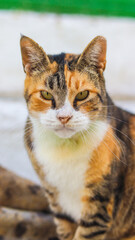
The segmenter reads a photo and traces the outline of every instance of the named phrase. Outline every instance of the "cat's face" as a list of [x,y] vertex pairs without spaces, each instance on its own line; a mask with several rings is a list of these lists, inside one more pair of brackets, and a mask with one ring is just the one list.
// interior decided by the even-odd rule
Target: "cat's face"
[[41,125],[44,129],[53,131],[61,138],[69,138],[79,132],[88,131],[90,126],[94,123],[96,124],[97,120],[104,120],[106,116],[106,108],[104,107],[106,100],[106,95],[104,83],[103,72],[105,68],[106,44],[106,40],[102,37],[95,38],[88,46],[81,55],[67,54],[63,54],[51,56],[46,54],[39,45],[29,38],[23,36],[21,39],[21,46],[23,65],[26,73],[25,88],[25,97],[31,119],[35,124]]

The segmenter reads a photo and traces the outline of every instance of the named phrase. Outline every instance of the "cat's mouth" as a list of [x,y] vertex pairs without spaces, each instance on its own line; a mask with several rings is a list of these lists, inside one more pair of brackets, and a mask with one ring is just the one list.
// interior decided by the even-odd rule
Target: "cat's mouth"
[[54,129],[54,131],[56,134],[57,135],[62,138],[69,138],[73,136],[76,132],[76,130],[74,128],[68,127],[64,125],[62,126],[61,126],[57,128]]
[[75,129],[70,127],[68,127],[64,125],[59,127],[58,127],[54,129],[55,131],[64,130],[66,129],[67,130],[75,131]]

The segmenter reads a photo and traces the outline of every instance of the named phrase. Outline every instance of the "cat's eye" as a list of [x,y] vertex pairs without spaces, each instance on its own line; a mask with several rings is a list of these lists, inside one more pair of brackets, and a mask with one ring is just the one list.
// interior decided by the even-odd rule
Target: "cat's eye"
[[86,91],[79,92],[76,96],[75,100],[77,101],[81,101],[86,99],[88,97],[89,93],[89,91],[88,90],[84,90]]
[[48,93],[50,92],[45,91],[41,91],[41,94],[44,99],[49,100],[53,100],[53,98],[52,94]]

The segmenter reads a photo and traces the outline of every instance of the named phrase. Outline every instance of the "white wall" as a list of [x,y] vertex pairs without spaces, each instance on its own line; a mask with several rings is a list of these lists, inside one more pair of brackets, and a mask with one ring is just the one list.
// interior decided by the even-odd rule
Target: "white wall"
[[20,33],[29,36],[35,40],[44,48],[47,53],[71,52],[78,53],[82,52],[86,45],[97,35],[102,35],[106,37],[108,42],[107,61],[107,67],[105,73],[108,91],[116,98],[120,98],[124,96],[128,98],[135,98],[135,19],[93,17],[73,15],[63,15],[45,14],[26,12],[15,12],[1,11],[0,14],[0,96],[21,96],[23,91],[24,74],[22,69],[19,43]]

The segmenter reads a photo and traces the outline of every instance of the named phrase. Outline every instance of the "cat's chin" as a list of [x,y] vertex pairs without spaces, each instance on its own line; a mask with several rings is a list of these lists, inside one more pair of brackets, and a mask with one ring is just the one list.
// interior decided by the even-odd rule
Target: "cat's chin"
[[70,138],[77,133],[76,132],[74,129],[63,128],[61,129],[54,129],[55,134],[59,137],[62,138],[67,139],[65,138]]

